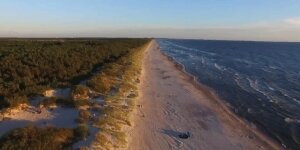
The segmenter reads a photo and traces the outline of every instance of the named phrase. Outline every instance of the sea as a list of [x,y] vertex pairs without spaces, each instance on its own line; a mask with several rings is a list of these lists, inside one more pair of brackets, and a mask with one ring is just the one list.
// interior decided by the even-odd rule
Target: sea
[[214,90],[215,92],[233,112],[250,124],[251,124],[279,142],[285,149],[300,150],[300,43],[284,42],[265,42],[243,41],[200,40],[162,39],[156,39],[163,53],[171,57],[176,61],[185,66],[185,71],[195,76],[198,81]]

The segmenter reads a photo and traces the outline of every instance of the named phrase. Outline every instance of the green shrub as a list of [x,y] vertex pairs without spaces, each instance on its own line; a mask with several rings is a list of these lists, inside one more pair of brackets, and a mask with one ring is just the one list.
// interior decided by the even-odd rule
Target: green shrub
[[72,99],[57,99],[57,104],[59,104],[71,107],[75,107],[76,105],[75,106],[75,101]]
[[80,124],[86,123],[86,121],[82,118],[80,117],[75,120],[75,121]]
[[71,145],[74,141],[74,135],[72,129],[60,128],[49,127],[41,128],[30,126],[28,127],[15,129],[10,132],[6,135],[3,136],[0,140],[0,149],[3,150],[50,150],[67,149],[71,149]]
[[92,104],[87,100],[77,100],[75,101],[74,102],[74,106],[77,108],[81,107],[79,106],[84,106]]
[[86,140],[86,139],[89,134],[89,130],[87,125],[85,124],[81,124],[76,128],[74,130],[74,134],[77,139],[82,140]]
[[110,77],[103,75],[105,74],[97,74],[91,78],[87,83],[87,85],[93,89],[94,90],[101,93],[106,94],[108,93],[112,85],[111,81],[112,80],[108,78]]
[[91,114],[90,111],[86,110],[80,110],[79,113],[79,118],[81,118],[85,121],[87,121],[91,118]]
[[90,105],[90,102],[87,100],[81,100],[65,99],[57,99],[56,102],[57,104],[66,106],[71,107],[75,107],[77,108],[81,106]]
[[4,108],[6,108],[10,106],[9,101],[8,102],[7,98],[5,98],[2,96],[0,96],[0,110]]
[[74,100],[74,97],[79,96],[81,96],[78,98],[80,99],[80,97],[84,97],[88,97],[89,93],[89,88],[83,85],[77,85],[72,89],[72,93],[71,94]]
[[41,105],[42,104],[46,107],[50,107],[57,104],[57,98],[53,97],[49,97],[51,98],[46,98],[42,101]]
[[28,100],[26,96],[14,96],[6,99],[5,100],[9,106],[10,107],[16,107],[20,105],[18,104],[28,103]]

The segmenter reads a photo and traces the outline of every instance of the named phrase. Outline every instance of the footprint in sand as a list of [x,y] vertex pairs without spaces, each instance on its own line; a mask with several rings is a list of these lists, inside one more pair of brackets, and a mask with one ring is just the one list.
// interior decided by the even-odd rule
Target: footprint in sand
[[183,142],[179,140],[175,139],[177,138],[171,138],[174,140],[174,144],[173,142],[171,143],[172,142],[168,142],[168,144],[171,150],[172,149],[181,149],[179,148],[183,147]]

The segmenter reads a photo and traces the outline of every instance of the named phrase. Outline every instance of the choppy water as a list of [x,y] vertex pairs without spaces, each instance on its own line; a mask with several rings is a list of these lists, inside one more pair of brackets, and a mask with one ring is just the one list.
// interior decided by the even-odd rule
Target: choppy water
[[253,123],[272,137],[281,142],[283,146],[289,149],[300,149],[300,43],[268,42],[223,41],[193,40],[181,40],[159,39],[158,41],[163,52],[172,57],[177,61],[185,66],[186,71],[196,76],[200,82],[214,89],[219,96],[226,101],[227,105],[236,113],[240,116]]

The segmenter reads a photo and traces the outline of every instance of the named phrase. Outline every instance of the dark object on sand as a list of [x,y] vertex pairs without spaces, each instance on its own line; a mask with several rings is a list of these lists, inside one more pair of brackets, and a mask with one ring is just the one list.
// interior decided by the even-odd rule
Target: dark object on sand
[[136,82],[136,83],[140,83],[140,81],[137,77]]
[[181,133],[177,136],[182,139],[187,139],[191,136],[190,133],[191,132],[187,132],[185,133]]
[[38,114],[41,114],[42,113],[42,109],[40,107],[37,111]]

